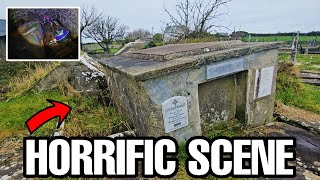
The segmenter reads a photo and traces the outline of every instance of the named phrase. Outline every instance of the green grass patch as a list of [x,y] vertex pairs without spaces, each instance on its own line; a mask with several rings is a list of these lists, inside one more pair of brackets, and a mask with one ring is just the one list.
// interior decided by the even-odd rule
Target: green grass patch
[[320,91],[319,87],[305,84],[302,84],[302,88],[298,90],[297,89],[288,87],[286,88],[281,87],[281,85],[278,85],[277,96],[276,94],[277,99],[287,105],[296,107],[310,111],[320,114]]
[[[51,92],[43,92],[38,94],[34,93],[29,93],[24,96],[22,96],[12,99],[8,102],[4,101],[0,102],[0,128],[2,129],[2,133],[7,134],[11,134],[17,131],[23,131],[27,130],[25,123],[30,117],[39,111],[51,105],[45,99],[50,99],[63,102],[72,106],[75,106],[71,102],[71,98],[60,95],[60,93],[55,91]],[[36,131],[36,135],[48,135],[53,132],[56,121],[51,121]]]
[[[307,70],[320,71],[320,54],[298,54],[297,57],[297,62],[301,63],[298,66],[300,70]],[[280,62],[285,61],[289,61],[290,59],[290,54],[280,54],[279,56],[279,60]]]
[[120,50],[120,48],[110,48],[110,53],[113,54],[114,54]]
[[282,102],[287,105],[296,107],[310,111],[320,114],[320,92],[319,87],[305,84],[302,83],[298,77],[297,68],[293,63],[287,62],[279,62],[279,69],[277,79],[277,88],[276,99]]
[[[104,52],[104,51],[102,47],[97,43],[90,43],[82,45],[83,47],[83,51],[93,54],[105,53]],[[109,49],[110,53],[113,54],[117,52],[119,49],[120,51],[121,46],[122,46],[120,42],[115,42],[115,41],[110,44]]]
[[310,54],[306,55],[302,54],[298,54],[297,57],[297,61],[301,63],[303,63],[299,66],[301,70],[309,70],[320,71],[320,54]]

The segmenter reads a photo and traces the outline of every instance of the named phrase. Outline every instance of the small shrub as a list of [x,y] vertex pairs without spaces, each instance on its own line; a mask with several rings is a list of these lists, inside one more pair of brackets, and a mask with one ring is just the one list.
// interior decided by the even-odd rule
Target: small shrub
[[156,44],[152,41],[149,42],[145,45],[143,49],[152,48],[152,47],[156,47]]
[[152,41],[157,44],[158,43],[162,43],[163,41],[163,35],[159,33],[155,34],[152,38]]

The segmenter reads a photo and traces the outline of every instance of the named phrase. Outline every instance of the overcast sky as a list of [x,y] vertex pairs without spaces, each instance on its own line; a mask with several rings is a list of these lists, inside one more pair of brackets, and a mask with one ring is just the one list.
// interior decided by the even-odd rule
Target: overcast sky
[[[295,31],[307,32],[310,31],[320,31],[320,25],[319,13],[320,7],[320,0],[232,0],[228,5],[229,15],[225,16],[220,24],[229,25],[230,29],[242,30],[250,32],[265,33],[290,32]],[[163,22],[168,22],[168,17],[163,10],[164,3],[169,8],[173,7],[176,1],[177,0],[0,0],[0,19],[5,19],[5,10],[6,6],[63,6],[80,6],[85,4],[89,5],[94,5],[100,10],[112,16],[119,18],[122,23],[130,27],[130,29],[144,28],[151,31],[153,26],[155,32],[161,31],[161,27],[165,27]],[[220,32],[229,30],[217,30]]]

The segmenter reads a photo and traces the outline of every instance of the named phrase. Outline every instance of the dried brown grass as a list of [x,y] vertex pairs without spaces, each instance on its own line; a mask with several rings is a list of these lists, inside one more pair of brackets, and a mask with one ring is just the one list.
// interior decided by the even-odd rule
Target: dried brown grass
[[18,76],[9,81],[9,86],[8,84],[10,91],[5,95],[10,98],[19,96],[30,90],[33,86],[43,78],[46,76],[60,64],[59,62],[51,62],[53,63],[39,64],[35,64],[34,67],[28,67],[26,71],[25,75],[20,77]]

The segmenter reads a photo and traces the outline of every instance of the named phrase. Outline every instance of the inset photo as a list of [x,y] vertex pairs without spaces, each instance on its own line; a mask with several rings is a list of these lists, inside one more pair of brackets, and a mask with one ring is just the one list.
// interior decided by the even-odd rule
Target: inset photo
[[58,8],[46,7],[23,8],[17,7],[7,7],[7,27],[6,32],[7,36],[7,53],[7,61],[76,61],[80,59],[80,28],[79,7]]

